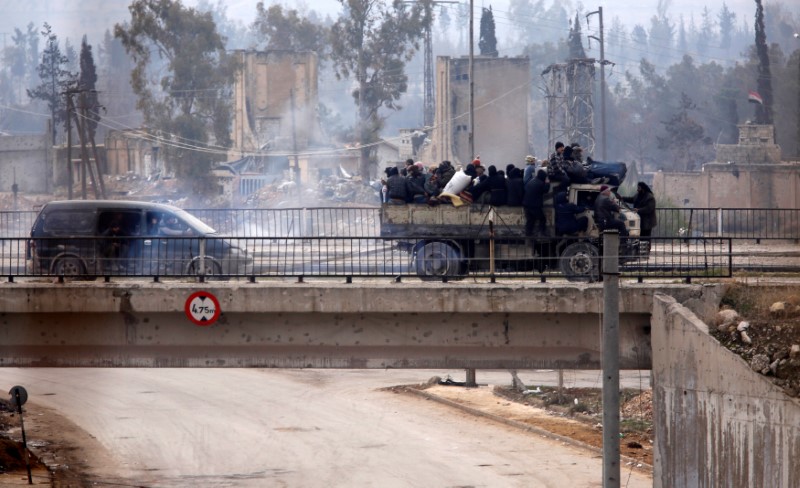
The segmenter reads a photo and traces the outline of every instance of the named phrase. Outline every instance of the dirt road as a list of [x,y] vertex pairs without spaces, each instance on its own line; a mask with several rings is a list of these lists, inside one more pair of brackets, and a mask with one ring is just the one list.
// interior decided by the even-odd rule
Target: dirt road
[[[596,455],[475,417],[429,401],[377,389],[386,386],[422,382],[438,372],[416,371],[311,370],[117,369],[22,369],[0,368],[1,383],[25,385],[34,404],[53,409],[72,423],[89,480],[95,486],[122,484],[153,487],[273,487],[356,487],[475,486],[500,487],[601,486],[602,460]],[[622,486],[652,487],[652,478],[637,472],[625,472]],[[57,427],[28,416],[29,439],[36,439],[37,429],[52,430]],[[508,373],[497,373],[497,381],[509,382]],[[494,381],[489,374],[479,373],[478,381]]]

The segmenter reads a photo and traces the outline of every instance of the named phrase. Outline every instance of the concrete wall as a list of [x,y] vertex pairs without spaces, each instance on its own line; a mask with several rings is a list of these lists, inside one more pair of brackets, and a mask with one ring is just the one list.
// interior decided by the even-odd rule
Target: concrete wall
[[658,201],[662,203],[668,200],[680,207],[741,208],[776,208],[787,209],[800,208],[800,164],[793,163],[748,165],[711,163],[703,166],[702,172],[658,172],[654,175],[652,187]]
[[[478,368],[483,369],[600,368],[600,321],[603,299],[602,285],[502,284],[375,284],[306,284],[277,282],[184,284],[130,283],[66,284],[7,283],[0,286],[0,309],[3,313],[3,326],[0,330],[0,366],[253,367],[384,368]],[[639,284],[620,287],[620,363],[624,369],[647,369],[650,364],[650,309],[654,292],[667,289],[685,302],[718,304],[721,288],[716,286],[658,285]],[[219,298],[221,315],[216,325],[198,328],[183,315],[186,299],[200,288]]]
[[467,57],[456,58],[438,57],[436,69],[436,103],[435,126],[431,135],[432,143],[422,156],[425,161],[436,162],[447,160],[463,164],[468,163],[478,154],[485,166],[493,164],[502,170],[510,162],[518,163],[528,153],[528,111],[530,87],[530,76],[529,61],[527,57],[510,58],[478,57],[474,60],[474,100],[475,111],[474,130],[476,155],[469,154],[469,61]]
[[52,184],[52,147],[50,143],[50,132],[41,134],[27,135],[0,136],[0,191],[11,192],[15,174],[20,193],[46,193],[50,191]]
[[800,486],[800,403],[784,395],[782,390],[751,369],[742,358],[724,348],[709,334],[707,326],[688,309],[667,295],[655,295],[652,322],[655,443],[654,487],[658,488],[747,487],[787,488]]

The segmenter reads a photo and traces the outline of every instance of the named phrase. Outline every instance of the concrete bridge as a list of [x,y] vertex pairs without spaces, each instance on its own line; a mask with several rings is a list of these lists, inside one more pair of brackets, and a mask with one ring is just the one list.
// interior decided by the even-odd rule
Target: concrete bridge
[[[369,283],[303,283],[281,282],[152,283],[135,281],[108,283],[6,283],[0,286],[0,313],[3,325],[0,335],[0,366],[55,367],[272,367],[297,368],[473,368],[478,369],[599,368],[603,285],[562,285],[514,282],[504,284],[454,283],[388,283],[382,280]],[[712,285],[622,284],[620,287],[620,359],[622,369],[646,369],[651,367],[650,322],[653,293],[661,291],[694,308],[717,307],[722,287]],[[216,296],[221,313],[212,325],[197,326],[186,313],[187,300],[200,289]]]

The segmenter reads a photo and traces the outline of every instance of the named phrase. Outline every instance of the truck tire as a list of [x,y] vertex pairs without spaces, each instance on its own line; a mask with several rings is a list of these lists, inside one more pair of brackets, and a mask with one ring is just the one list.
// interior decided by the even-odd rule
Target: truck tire
[[465,267],[459,250],[453,245],[443,242],[427,242],[418,250],[415,256],[415,267],[417,275],[424,279],[431,279],[444,276],[455,278],[462,277],[465,273]]
[[594,282],[599,280],[599,254],[598,249],[595,245],[585,242],[576,242],[569,245],[564,249],[559,259],[559,266],[561,271],[569,281]]

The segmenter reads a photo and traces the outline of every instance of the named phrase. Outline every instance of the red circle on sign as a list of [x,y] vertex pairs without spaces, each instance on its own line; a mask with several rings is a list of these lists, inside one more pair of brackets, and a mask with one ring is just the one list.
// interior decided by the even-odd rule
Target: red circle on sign
[[195,324],[201,326],[208,326],[214,324],[219,317],[221,312],[219,302],[213,294],[205,291],[198,291],[188,297],[185,304],[185,313],[188,319]]

